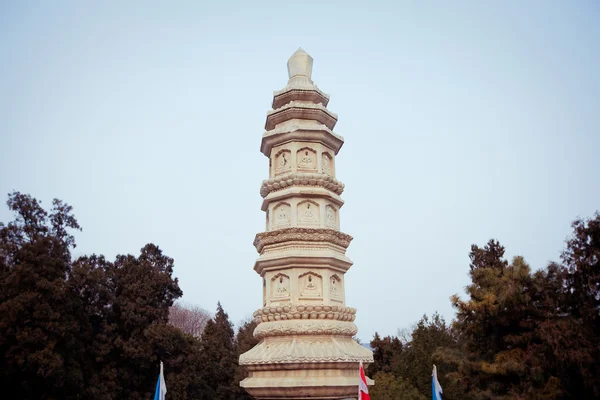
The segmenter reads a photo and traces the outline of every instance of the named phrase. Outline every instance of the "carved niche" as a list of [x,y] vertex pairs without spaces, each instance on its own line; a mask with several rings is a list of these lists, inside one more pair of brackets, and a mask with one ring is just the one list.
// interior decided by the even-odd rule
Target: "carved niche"
[[271,217],[272,223],[274,228],[280,228],[290,226],[291,222],[291,207],[289,203],[281,202],[274,207],[272,216]]
[[266,306],[266,280],[263,276],[263,306]]
[[323,284],[321,275],[313,272],[307,272],[298,276],[298,286],[300,289],[300,298],[323,298]]
[[307,171],[317,171],[317,155],[316,151],[307,147],[305,147],[297,151],[297,166],[298,170]]
[[276,153],[275,160],[275,175],[286,173],[291,171],[291,150],[283,149]]
[[297,214],[298,222],[299,226],[310,226],[319,225],[319,205],[315,202],[308,200],[299,203],[297,207]]
[[325,221],[327,226],[333,228],[337,228],[337,210],[330,204],[328,204],[325,209],[326,213],[326,221]]
[[334,177],[333,159],[329,153],[326,152],[322,154],[322,169],[323,173]]
[[271,301],[282,301],[289,300],[290,296],[290,277],[282,273],[277,273],[271,280]]
[[336,274],[335,274],[330,277],[330,299],[334,301],[344,302],[343,301],[343,290],[341,278]]

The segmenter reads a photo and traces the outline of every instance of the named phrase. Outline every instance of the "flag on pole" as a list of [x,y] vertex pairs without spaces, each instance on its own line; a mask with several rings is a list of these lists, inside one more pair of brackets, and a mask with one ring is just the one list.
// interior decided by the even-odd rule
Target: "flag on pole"
[[435,400],[442,400],[442,393],[443,391],[437,377],[437,370],[435,365],[433,365],[432,378],[432,399]]
[[167,391],[163,371],[163,364],[161,360],[160,365],[160,372],[157,383],[154,398],[154,400],[165,400],[165,398]]
[[362,361],[360,362],[359,371],[359,375],[358,396],[358,400],[370,400],[370,396],[369,394],[368,387],[365,374],[362,363]]

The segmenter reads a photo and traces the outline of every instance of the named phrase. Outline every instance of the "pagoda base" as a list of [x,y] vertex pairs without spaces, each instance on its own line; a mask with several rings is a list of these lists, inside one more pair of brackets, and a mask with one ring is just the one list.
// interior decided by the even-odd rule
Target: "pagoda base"
[[[256,399],[275,400],[356,399],[358,390],[358,377],[359,363],[370,364],[373,360],[371,352],[354,341],[351,337],[334,335],[294,335],[290,336],[266,337],[255,347],[240,357],[240,363],[248,368],[249,376],[239,384]],[[368,378],[368,384],[373,385],[373,381]]]
[[[253,397],[260,400],[280,400],[333,399],[337,400],[356,399],[358,390],[358,364],[355,369],[343,371],[330,369],[306,371],[293,371],[296,373],[279,376],[276,371],[264,371],[251,373],[249,377],[239,384]],[[374,382],[368,379],[368,384],[372,385]]]

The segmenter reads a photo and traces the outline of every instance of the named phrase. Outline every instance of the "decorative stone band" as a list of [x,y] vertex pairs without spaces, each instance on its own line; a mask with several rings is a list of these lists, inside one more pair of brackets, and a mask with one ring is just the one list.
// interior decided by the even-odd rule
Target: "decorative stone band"
[[265,198],[270,192],[280,190],[290,186],[320,186],[328,189],[339,195],[343,193],[345,185],[341,182],[329,175],[317,173],[291,173],[263,181],[260,191],[261,196]]
[[308,335],[296,337],[293,341],[283,336],[264,339],[255,347],[240,356],[239,365],[246,365],[290,363],[306,363],[303,369],[308,369],[312,363],[321,363],[334,362],[338,363],[361,362],[368,364],[373,362],[373,356],[371,351],[361,346],[348,336],[313,336]]
[[289,320],[285,321],[281,321],[267,322],[259,324],[254,331],[254,337],[259,340],[265,337],[295,335],[325,335],[354,336],[357,332],[357,328],[354,323],[345,321],[323,320]]
[[321,104],[301,103],[292,101],[278,109],[268,111],[265,127],[266,130],[270,130],[274,129],[276,125],[292,119],[296,119],[313,120],[325,125],[332,130],[337,122],[337,115],[331,112]]
[[288,305],[265,307],[254,312],[253,315],[256,323],[285,320],[327,320],[347,321],[351,322],[355,320],[356,308],[333,305],[293,305],[289,302]]
[[319,228],[308,228],[290,227],[267,232],[257,233],[253,244],[259,253],[262,253],[263,248],[267,245],[293,241],[316,242],[328,242],[342,247],[346,249],[353,238],[349,235],[333,229]]
[[284,92],[274,96],[272,105],[273,109],[277,109],[288,103],[292,101],[308,101],[312,102],[316,104],[321,104],[326,107],[329,101],[329,97],[316,88],[312,89],[290,89]]

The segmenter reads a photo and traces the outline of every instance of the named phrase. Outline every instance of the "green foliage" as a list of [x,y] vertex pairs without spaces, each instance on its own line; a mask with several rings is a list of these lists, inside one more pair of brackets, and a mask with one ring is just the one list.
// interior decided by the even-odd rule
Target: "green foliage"
[[483,248],[473,245],[470,253],[471,263],[470,275],[473,283],[465,289],[470,299],[463,301],[455,295],[451,298],[457,313],[454,327],[462,340],[460,350],[449,349],[437,353],[438,359],[455,367],[457,371],[448,375],[464,393],[465,398],[481,399],[538,398],[559,398],[562,394],[555,384],[556,378],[551,369],[543,367],[546,361],[540,347],[541,339],[538,326],[552,317],[553,309],[547,302],[548,296],[547,274],[541,273],[532,276],[529,266],[522,257],[515,257],[511,265],[503,259],[504,249],[498,242],[492,240]]
[[388,373],[398,368],[398,364],[401,362],[400,358],[402,355],[403,345],[397,337],[387,336],[382,339],[376,331],[370,345],[373,350],[374,363],[369,366],[366,372],[372,376],[380,372],[384,372]]
[[[198,364],[199,343],[166,325],[169,307],[181,293],[176,280],[172,278],[173,260],[163,255],[159,248],[151,244],[144,246],[139,257],[118,255],[114,262],[108,262],[101,256],[82,257],[72,262],[70,252],[76,243],[69,230],[80,229],[69,205],[55,199],[49,213],[33,197],[16,192],[9,195],[8,206],[15,214],[15,219],[7,225],[0,224],[0,385],[15,399],[119,399],[147,399],[153,391],[158,373],[158,360],[162,358],[173,377],[172,386],[191,388],[195,383],[195,368]],[[173,398],[187,398],[169,390]],[[194,360],[192,368],[184,364]]]
[[[161,359],[164,363],[169,399],[252,400],[239,385],[248,372],[237,363],[240,355],[258,343],[253,334],[256,325],[252,320],[244,322],[235,336],[231,322],[219,303],[214,317],[204,324],[207,314],[200,309],[182,312],[180,320],[168,316],[174,301],[183,294],[173,276],[174,261],[153,244],[144,245],[139,255],[118,255],[112,262],[97,254],[70,260],[75,241],[71,232],[81,229],[69,205],[55,199],[48,212],[32,197],[14,191],[6,202],[16,218],[6,225],[0,223],[0,384],[8,397],[22,399],[151,399]],[[377,382],[370,390],[373,400],[431,398],[431,369],[435,362],[446,400],[491,399],[599,399],[600,393],[600,213],[589,220],[576,220],[559,263],[551,263],[547,268],[533,272],[522,257],[515,257],[510,263],[504,259],[504,248],[493,239],[483,247],[471,246],[467,298],[451,297],[457,318],[450,327],[438,314],[421,318],[407,338],[373,336],[374,362],[367,371]]]
[[[399,387],[401,382],[405,387],[409,387],[421,396],[430,397],[431,393],[431,375],[435,352],[440,348],[454,349],[457,345],[450,327],[446,325],[445,320],[436,313],[430,318],[424,315],[420,321],[416,324],[408,340],[403,345],[399,338],[391,336],[382,338],[376,333],[370,344],[373,349],[374,363],[369,366],[368,373],[372,376],[381,376],[382,383],[378,378],[373,390],[382,396],[386,393],[394,393],[389,387]],[[454,399],[452,389],[445,389],[450,385],[444,377],[440,375],[440,382],[445,391],[445,399]],[[447,365],[441,365],[441,370],[449,371]],[[380,385],[386,388],[379,392]],[[390,397],[394,398],[406,398],[404,397]],[[447,392],[451,393],[449,397]]]
[[560,306],[562,311],[561,326],[557,329],[546,329],[547,342],[559,368],[559,374],[567,392],[574,398],[600,398],[600,213],[597,212],[592,219],[586,220],[579,219],[573,222],[573,235],[567,242],[567,246],[562,255],[564,284]]
[[397,378],[393,374],[386,372],[379,372],[374,375],[375,385],[369,388],[369,393],[372,400],[395,400],[399,399],[408,400],[425,400],[429,398],[422,394],[413,386],[408,382],[401,378]]
[[234,343],[234,331],[227,315],[219,302],[217,307],[217,311],[214,318],[208,321],[201,338],[201,343],[200,368],[202,381],[205,383],[203,395],[199,398],[206,399],[210,399],[227,400],[231,398],[235,390],[233,383],[233,379],[237,363],[236,353]]
[[86,345],[78,335],[79,329],[76,316],[81,313],[71,301],[67,284],[67,276],[70,271],[70,250],[74,245],[73,238],[67,233],[67,229],[81,229],[70,213],[72,208],[55,199],[52,210],[48,214],[37,201],[30,196],[15,192],[9,195],[8,206],[15,215],[15,220],[7,225],[0,224],[0,384],[5,392],[12,394],[12,398],[32,399],[77,398],[84,383],[84,364],[82,358]]
[[[434,313],[431,318],[424,315],[414,328],[411,335],[411,339],[405,347],[400,362],[395,370],[396,375],[406,379],[423,395],[429,396],[431,392],[431,379],[432,367],[434,363],[434,353],[440,348],[448,348],[452,349],[456,347],[456,341],[449,326],[447,326],[445,321],[439,314]],[[445,398],[453,398],[449,394],[448,383],[443,375],[439,377],[440,382],[445,389]],[[438,362],[438,369],[441,371],[449,371],[448,366],[442,364]]]
[[533,273],[522,257],[516,257],[509,265],[503,258],[504,248],[494,241],[490,241],[483,249],[473,245],[470,256],[472,284],[467,287],[468,300],[463,301],[456,296],[451,297],[458,314],[454,327],[460,340],[460,349],[444,349],[436,353],[437,359],[453,366],[456,371],[448,374],[454,389],[461,391],[464,398],[481,399],[594,399],[600,394],[599,343],[600,335],[598,311],[600,307],[600,217],[597,213],[594,219],[587,221],[576,220],[573,225],[574,233],[562,255],[563,265],[552,263],[545,269]]

